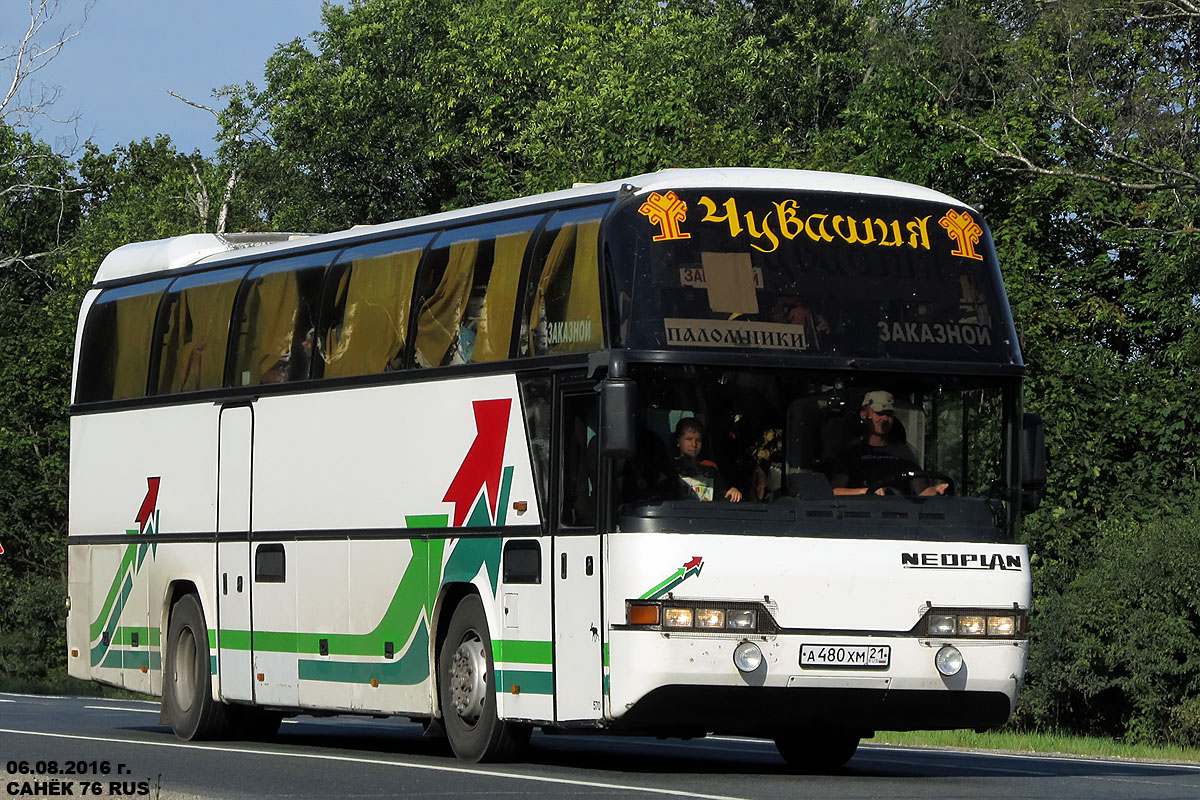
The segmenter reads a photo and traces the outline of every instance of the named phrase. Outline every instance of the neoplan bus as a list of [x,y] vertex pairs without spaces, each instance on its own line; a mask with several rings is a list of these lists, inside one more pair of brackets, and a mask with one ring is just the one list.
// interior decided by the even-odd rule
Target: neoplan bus
[[[515,757],[534,727],[690,737],[722,733],[772,738],[786,760],[805,769],[839,766],[877,729],[991,728],[1008,720],[1023,682],[1031,590],[1028,552],[1017,540],[1019,521],[1045,480],[1039,423],[1021,411],[1022,360],[989,233],[976,211],[935,191],[877,178],[795,171],[720,169],[671,171],[318,237],[193,235],[120,247],[104,260],[80,311],[72,392],[68,634],[70,675],[162,697],[162,714],[181,738],[269,736],[284,715],[342,713],[420,719],[467,761]],[[870,398],[885,398],[890,440],[914,461],[845,495],[838,459],[858,440]],[[704,470],[742,492],[736,503],[676,474],[675,426],[688,416],[703,424]]]

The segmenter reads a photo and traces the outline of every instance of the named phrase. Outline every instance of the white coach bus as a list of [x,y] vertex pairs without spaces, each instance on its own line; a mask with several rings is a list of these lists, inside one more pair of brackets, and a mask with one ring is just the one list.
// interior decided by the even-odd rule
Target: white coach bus
[[68,634],[70,675],[161,696],[163,717],[181,738],[271,735],[283,715],[345,713],[420,719],[467,761],[516,757],[533,727],[691,737],[720,733],[772,738],[787,761],[801,768],[836,768],[875,730],[991,728],[1008,720],[1023,682],[1031,592],[1029,554],[1017,540],[1019,519],[1044,482],[1040,421],[1021,411],[1022,360],[989,233],[975,210],[930,189],[869,177],[777,170],[715,169],[669,171],[395,223],[318,236],[193,235],[120,247],[105,259],[81,308],[72,392]]

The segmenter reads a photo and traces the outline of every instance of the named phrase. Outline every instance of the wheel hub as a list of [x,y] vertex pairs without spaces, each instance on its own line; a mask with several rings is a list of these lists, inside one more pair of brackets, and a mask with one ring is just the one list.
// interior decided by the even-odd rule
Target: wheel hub
[[469,724],[474,724],[480,718],[487,689],[487,661],[481,640],[473,636],[463,640],[455,651],[450,666],[450,680],[451,702],[458,717]]
[[180,711],[187,712],[191,707],[195,693],[195,662],[197,654],[197,644],[190,628],[184,628],[178,637],[173,664],[174,674],[172,678],[174,682],[175,690],[174,694]]

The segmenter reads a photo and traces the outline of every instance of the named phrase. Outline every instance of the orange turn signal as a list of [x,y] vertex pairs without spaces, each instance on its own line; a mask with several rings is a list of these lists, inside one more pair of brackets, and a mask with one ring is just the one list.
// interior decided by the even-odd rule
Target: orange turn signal
[[628,606],[628,623],[632,625],[658,625],[660,622],[660,606],[656,604],[638,604],[630,603]]

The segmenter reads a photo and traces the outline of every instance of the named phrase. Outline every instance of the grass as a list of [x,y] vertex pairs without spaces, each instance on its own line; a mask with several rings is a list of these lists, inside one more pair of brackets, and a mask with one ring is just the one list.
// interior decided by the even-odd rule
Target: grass
[[146,695],[127,691],[123,689],[102,685],[94,682],[79,680],[68,676],[64,670],[36,679],[17,678],[0,674],[0,693],[69,696],[90,696],[114,699],[147,699]]
[[944,747],[1000,751],[1012,753],[1053,754],[1112,759],[1151,760],[1178,762],[1200,762],[1200,749],[1127,743],[1112,739],[1076,736],[1062,733],[990,731],[982,733],[962,731],[879,732],[870,743],[931,747]]

